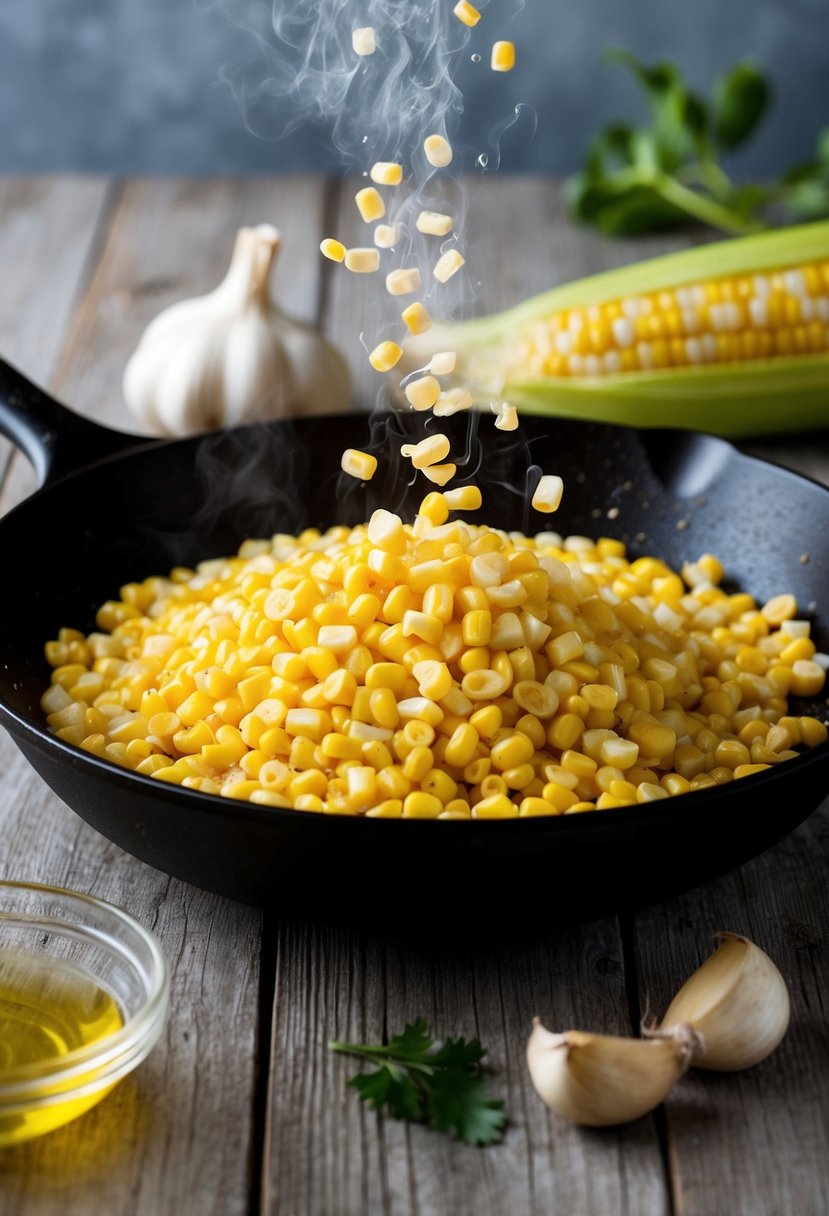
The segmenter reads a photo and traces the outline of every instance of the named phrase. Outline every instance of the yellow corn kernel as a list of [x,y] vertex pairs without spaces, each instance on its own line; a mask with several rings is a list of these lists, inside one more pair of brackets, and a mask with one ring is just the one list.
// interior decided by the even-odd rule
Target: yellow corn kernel
[[472,817],[478,819],[491,819],[514,818],[519,816],[519,807],[504,793],[498,793],[481,799],[472,808]]
[[799,659],[793,663],[790,690],[793,695],[803,697],[813,697],[822,691],[825,682],[826,674],[821,666],[813,660]]
[[379,269],[380,261],[380,256],[377,248],[363,247],[356,247],[347,250],[344,261],[345,267],[353,273],[373,273]]
[[408,382],[404,390],[406,397],[413,409],[420,411],[431,409],[437,401],[440,394],[440,385],[437,379],[430,375],[426,375]]
[[421,470],[425,477],[434,484],[441,486],[445,485],[456,475],[457,467],[455,464],[451,463],[439,463],[424,467]]
[[515,701],[519,706],[537,719],[545,719],[550,718],[558,711],[559,699],[557,694],[553,688],[534,679],[523,679],[515,683],[512,690],[512,695]]
[[[451,231],[453,222],[451,216],[428,210],[422,210],[419,214],[416,221],[416,227],[420,232],[428,235],[445,236]],[[454,359],[452,365],[444,375],[454,370]]]
[[453,686],[453,679],[448,667],[445,663],[432,660],[426,660],[413,664],[413,674],[418,683],[420,695],[434,701],[439,701],[443,699]]
[[458,0],[458,3],[454,6],[453,11],[456,17],[464,24],[470,27],[474,27],[480,21],[481,13],[467,0]]
[[393,225],[379,224],[375,226],[373,238],[375,245],[379,248],[392,248],[396,246],[400,237],[400,230],[398,225]]
[[402,817],[407,818],[415,818],[436,819],[442,812],[444,808],[439,798],[423,791],[414,791],[404,796]]
[[401,317],[410,332],[414,335],[418,335],[428,332],[432,327],[433,322],[430,314],[423,304],[419,302],[414,302],[401,311]]
[[396,342],[385,340],[376,346],[369,355],[369,362],[376,371],[383,373],[392,369],[402,357],[402,349]]
[[465,265],[465,259],[459,251],[453,248],[443,253],[433,267],[433,275],[440,283],[445,283]]
[[401,799],[386,799],[366,811],[366,817],[379,818],[401,818],[403,813],[403,803]]
[[432,166],[440,168],[447,166],[452,162],[453,152],[450,144],[444,137],[438,134],[431,134],[424,139],[423,149],[427,160]]
[[375,162],[370,171],[370,176],[371,180],[378,184],[394,186],[401,184],[403,174],[401,165],[396,162]]
[[810,716],[802,716],[798,720],[800,735],[802,743],[810,747],[816,746],[827,740],[827,727],[819,720]]
[[370,481],[377,469],[377,458],[370,454],[359,450],[348,449],[342,454],[341,467],[344,472],[360,480]]
[[332,238],[326,238],[320,244],[320,249],[323,255],[330,260],[340,263],[344,261],[347,251],[345,246],[340,242]]
[[513,43],[509,41],[497,41],[492,45],[491,58],[491,70],[501,72],[509,72],[515,67],[515,48]]

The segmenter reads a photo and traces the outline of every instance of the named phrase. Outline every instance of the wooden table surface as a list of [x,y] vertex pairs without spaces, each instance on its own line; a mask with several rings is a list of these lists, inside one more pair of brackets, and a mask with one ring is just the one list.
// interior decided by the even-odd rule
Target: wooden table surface
[[[357,1216],[367,1212],[392,1216],[593,1216],[823,1216],[829,1209],[829,898],[829,804],[769,853],[715,883],[636,914],[562,929],[531,925],[488,950],[465,942],[464,924],[448,924],[441,939],[406,945],[383,934],[383,897],[379,898],[376,934],[267,916],[173,880],[123,853],[69,812],[4,737],[0,741],[0,876],[71,886],[116,902],[159,935],[172,967],[172,1009],[165,1036],[148,1061],[86,1117],[41,1140],[0,1153],[0,1216]],[[271,220],[286,234],[275,285],[278,297],[296,315],[320,323],[353,357],[358,393],[367,400],[370,380],[356,342],[361,308],[373,286],[360,276],[331,273],[316,251],[323,233],[359,244],[352,188],[311,178],[129,181],[67,177],[0,180],[0,353],[79,411],[130,430],[119,387],[124,364],[145,324],[167,303],[212,288],[224,271],[237,225]],[[622,1129],[585,1132],[548,1115],[529,1084],[523,1054],[531,1017],[538,1012],[549,1026],[630,1034],[645,1009],[657,1011],[708,952],[711,934],[722,927],[744,932],[770,952],[790,984],[794,1021],[782,1046],[767,1062],[741,1075],[690,1074],[656,1113]],[[492,1088],[506,1100],[510,1123],[503,1144],[480,1151],[368,1112],[345,1086],[354,1064],[325,1050],[329,1038],[373,1040],[422,1013],[440,1034],[478,1035],[489,1049]],[[687,244],[687,236],[612,243],[568,227],[555,184],[527,178],[489,180],[471,190],[469,245],[475,246],[482,309],[500,308],[548,285]],[[811,437],[762,449],[829,482],[829,443]],[[0,439],[0,509],[7,510],[34,489],[27,462]]]

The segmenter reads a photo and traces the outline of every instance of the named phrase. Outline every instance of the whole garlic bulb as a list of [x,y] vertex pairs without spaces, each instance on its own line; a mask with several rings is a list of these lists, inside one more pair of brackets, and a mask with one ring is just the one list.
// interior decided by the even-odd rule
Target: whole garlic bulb
[[695,1066],[713,1070],[738,1070],[750,1067],[764,1059],[778,1046],[788,1027],[790,1016],[790,1001],[785,981],[771,959],[751,941],[734,933],[725,932],[718,935],[721,940],[719,947],[686,982],[673,999],[657,1033],[664,1034],[679,1025],[690,1024],[704,1041],[704,1050],[694,1060]]
[[546,1105],[559,1115],[585,1126],[609,1126],[633,1120],[649,1112],[661,1103],[690,1064],[700,1044],[690,1027],[663,1038],[637,1039],[592,1034],[576,1030],[556,1034],[548,1031],[536,1017],[527,1047],[527,1062],[535,1088]]
[[338,352],[311,327],[286,317],[270,300],[269,275],[282,241],[276,227],[265,224],[238,231],[230,267],[223,282],[209,294],[180,302],[164,310],[148,326],[124,371],[123,392],[131,411],[149,431],[179,436],[266,420],[287,414],[328,413],[346,409],[350,398],[350,378],[346,364]]

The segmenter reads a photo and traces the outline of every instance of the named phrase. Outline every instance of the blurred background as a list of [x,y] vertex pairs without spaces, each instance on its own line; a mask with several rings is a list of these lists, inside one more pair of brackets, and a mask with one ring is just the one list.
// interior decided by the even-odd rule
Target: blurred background
[[[0,172],[75,170],[133,173],[262,173],[329,170],[339,164],[324,129],[305,125],[277,143],[251,134],[221,73],[237,71],[256,50],[251,38],[202,0],[7,0],[0,7],[0,112],[4,117],[0,148]],[[528,0],[519,14],[520,0],[493,0],[487,20],[498,19],[498,33],[516,42],[521,70],[494,80],[486,62],[474,64],[467,54],[459,81],[465,95],[464,141],[469,165],[477,152],[490,150],[489,133],[523,101],[538,111],[538,130],[531,140],[531,122],[523,119],[503,137],[503,170],[563,173],[578,166],[588,141],[600,125],[620,117],[640,118],[644,111],[638,90],[620,66],[602,62],[602,50],[622,45],[644,60],[671,59],[683,69],[693,86],[706,92],[719,72],[751,56],[767,70],[775,91],[774,104],[756,139],[730,163],[737,173],[771,175],[812,154],[815,138],[829,111],[829,0],[576,0],[568,5],[549,0]]]

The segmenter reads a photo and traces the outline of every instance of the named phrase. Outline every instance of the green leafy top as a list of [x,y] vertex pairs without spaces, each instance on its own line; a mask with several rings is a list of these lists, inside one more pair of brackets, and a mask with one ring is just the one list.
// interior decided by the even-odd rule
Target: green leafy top
[[359,1056],[378,1065],[375,1071],[360,1073],[348,1082],[376,1111],[386,1107],[394,1118],[427,1124],[437,1130],[454,1134],[459,1139],[473,1145],[493,1144],[502,1138],[505,1119],[502,1101],[492,1098],[478,1066],[486,1053],[478,1040],[448,1039],[442,1044],[435,1044],[425,1019],[419,1018],[384,1045],[366,1045],[336,1042],[328,1044],[332,1051]]
[[668,62],[645,67],[625,50],[614,50],[607,57],[627,67],[643,89],[651,112],[650,125],[638,127],[619,122],[605,127],[591,143],[583,169],[567,181],[567,201],[574,216],[610,235],[629,235],[687,223],[690,218],[738,235],[766,227],[766,213],[771,204],[780,204],[793,219],[815,219],[829,213],[829,128],[818,139],[815,159],[790,171],[779,182],[735,184],[722,168],[719,157],[743,144],[753,135],[771,100],[771,89],[761,70],[751,62],[740,63],[715,83],[711,98],[706,100],[691,90],[677,66]]

